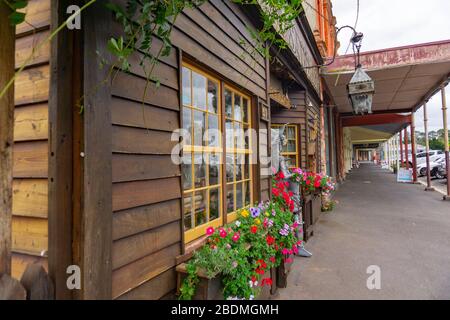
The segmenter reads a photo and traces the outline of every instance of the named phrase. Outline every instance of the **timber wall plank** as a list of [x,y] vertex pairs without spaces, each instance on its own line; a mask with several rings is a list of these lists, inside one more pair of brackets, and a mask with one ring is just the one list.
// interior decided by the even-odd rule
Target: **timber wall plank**
[[[146,80],[139,64],[140,54],[133,55],[131,73],[119,72],[112,84],[111,114],[112,118],[112,161],[113,183],[112,193],[113,213],[113,297],[120,299],[158,299],[174,291],[176,286],[174,266],[176,256],[182,253],[181,188],[180,167],[172,162],[170,154],[178,141],[171,141],[172,131],[180,127],[179,63],[178,49],[182,50],[184,56],[203,65],[205,69],[250,93],[266,99],[266,66],[264,58],[252,48],[252,40],[244,20],[244,15],[240,16],[221,1],[208,1],[205,5],[182,13],[178,18],[172,34],[174,49],[168,57],[161,57],[153,75],[161,81],[158,89],[151,81],[146,96],[143,97]],[[154,55],[162,43],[156,37],[152,51]],[[121,35],[120,26],[115,22],[112,29],[116,35]],[[124,5],[124,0],[113,0],[119,4]]]
[[[12,274],[19,279],[28,263],[40,263],[47,269],[46,252],[48,248],[48,108],[50,44],[45,44],[36,52],[34,57],[27,65],[23,72],[18,75],[15,84],[14,146],[13,163],[13,219],[12,223],[13,253]],[[41,42],[49,35],[50,15],[50,0],[30,0],[25,10],[27,23],[20,24],[16,29],[16,68],[19,68],[32,52],[34,46]]]

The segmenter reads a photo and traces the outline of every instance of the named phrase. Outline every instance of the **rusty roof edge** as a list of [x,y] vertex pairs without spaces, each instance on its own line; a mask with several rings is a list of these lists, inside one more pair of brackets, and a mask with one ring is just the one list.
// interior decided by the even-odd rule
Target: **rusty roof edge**
[[429,101],[435,94],[441,90],[441,88],[447,86],[450,82],[450,72],[446,77],[442,78],[435,86],[426,93],[416,105],[412,108],[413,112],[415,112],[425,103]]

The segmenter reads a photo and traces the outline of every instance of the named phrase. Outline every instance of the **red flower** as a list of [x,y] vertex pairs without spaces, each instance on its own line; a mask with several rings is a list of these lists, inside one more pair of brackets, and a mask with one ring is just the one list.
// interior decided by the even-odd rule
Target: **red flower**
[[283,172],[280,171],[278,175],[280,179],[284,179],[285,177],[283,173]]
[[269,277],[270,278],[266,278],[262,279],[261,284],[261,286],[268,285],[266,286],[271,286],[273,282],[271,278]]
[[212,227],[208,227],[206,230],[206,234],[208,235],[212,235],[214,232],[214,228]]
[[255,276],[252,276],[251,279],[252,282],[255,282],[257,280]]
[[273,263],[275,263],[275,257],[273,256],[268,259]]
[[321,183],[320,184],[320,180],[316,180],[314,184],[315,189],[316,188],[320,187]]
[[278,182],[276,185],[276,187],[280,190],[284,190],[285,188],[285,186],[283,182]]
[[274,188],[272,188],[272,194],[275,196],[279,196],[280,193],[278,189]]
[[257,232],[257,226],[251,226],[250,228],[250,232],[254,234]]
[[310,185],[311,181],[309,179],[307,180],[306,181],[306,185]]
[[275,241],[275,238],[269,235],[266,237],[266,241],[268,245],[272,245]]
[[239,240],[240,236],[239,232],[237,232],[233,234],[232,239],[235,243],[236,242]]
[[261,275],[263,275],[265,273],[264,270],[263,270],[259,268],[258,268],[254,270],[256,271],[255,272]]
[[294,203],[292,200],[289,205],[289,210],[292,212],[294,212],[295,206],[294,207]]

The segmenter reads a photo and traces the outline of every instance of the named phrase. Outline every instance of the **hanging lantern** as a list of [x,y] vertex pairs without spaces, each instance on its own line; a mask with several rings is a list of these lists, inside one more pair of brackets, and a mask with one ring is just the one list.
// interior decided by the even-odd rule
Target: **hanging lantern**
[[354,74],[350,82],[347,86],[350,101],[352,105],[353,111],[356,114],[361,114],[372,113],[372,103],[374,92],[374,82],[362,68],[361,65],[358,65]]

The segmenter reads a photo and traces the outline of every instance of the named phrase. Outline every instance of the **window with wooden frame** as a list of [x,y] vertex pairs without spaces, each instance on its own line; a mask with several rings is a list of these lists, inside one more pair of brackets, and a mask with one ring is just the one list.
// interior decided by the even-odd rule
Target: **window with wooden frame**
[[[294,124],[292,125],[290,124],[286,126],[285,134],[287,142],[282,148],[281,155],[286,158],[286,163],[289,168],[295,168],[299,167],[298,134],[298,126]],[[272,124],[272,129],[280,131],[283,125],[284,124]]]
[[251,147],[251,135],[248,134],[251,127],[251,107],[250,98],[235,90],[225,85],[224,97],[225,115],[226,153],[226,211],[228,215],[227,220],[229,222],[236,219],[236,210],[250,206],[252,198],[252,186],[251,188],[252,175],[250,163],[250,158],[252,154]]
[[[252,200],[252,184],[251,167],[249,163],[251,154],[251,140],[244,132],[251,127],[251,101],[249,97],[232,88],[216,78],[189,64],[183,62],[182,77],[182,127],[189,133],[183,140],[182,174],[183,178],[183,209],[185,237],[185,243],[189,242],[205,234],[206,228],[220,226],[235,219],[235,211],[251,204]],[[221,133],[224,128],[226,141],[222,141]],[[221,88],[224,88],[223,96]]]

